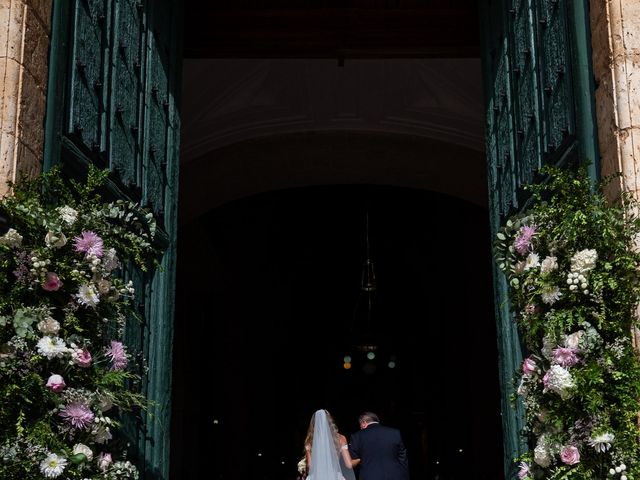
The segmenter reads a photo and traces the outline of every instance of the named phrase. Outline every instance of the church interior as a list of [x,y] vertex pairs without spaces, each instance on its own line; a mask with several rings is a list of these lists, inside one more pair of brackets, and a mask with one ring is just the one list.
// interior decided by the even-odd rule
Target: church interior
[[309,418],[318,407],[330,410],[345,436],[358,429],[357,415],[366,410],[377,412],[383,423],[400,429],[407,448],[412,479],[503,479],[501,416],[484,143],[484,110],[476,2],[355,0],[344,2],[315,0],[310,2],[231,0],[185,12],[178,252],[172,403],[172,478],[258,479],[295,480]]

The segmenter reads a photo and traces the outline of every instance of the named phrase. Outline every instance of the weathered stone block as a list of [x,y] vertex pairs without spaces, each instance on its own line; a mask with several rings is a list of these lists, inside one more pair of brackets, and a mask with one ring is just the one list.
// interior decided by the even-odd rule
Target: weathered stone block
[[20,61],[22,53],[22,38],[24,19],[24,6],[22,2],[18,0],[5,0],[0,3],[0,29],[2,33],[0,33],[0,47],[1,56],[11,58]]
[[22,87],[20,103],[20,114],[18,128],[19,136],[22,142],[40,158],[43,152],[43,129],[46,107],[46,98],[45,94],[39,86],[33,76],[28,72],[24,72],[22,83]]
[[4,78],[0,85],[0,131],[7,133],[16,134],[18,107],[18,102],[20,79],[21,67],[16,60],[8,58],[0,58],[0,78]]
[[24,66],[33,76],[40,87],[44,89],[47,82],[48,63],[49,33],[36,14],[32,11],[28,11],[26,18],[26,26],[24,46]]
[[40,20],[42,24],[45,28],[45,31],[50,32],[52,9],[52,0],[25,0],[29,8]]
[[16,142],[16,137],[12,134],[0,132],[0,197],[4,196],[9,192],[9,188],[6,182],[13,179],[14,161]]
[[41,158],[29,148],[21,142],[19,142],[17,148],[17,156],[16,171],[14,175],[16,182],[25,177],[32,178],[41,171]]

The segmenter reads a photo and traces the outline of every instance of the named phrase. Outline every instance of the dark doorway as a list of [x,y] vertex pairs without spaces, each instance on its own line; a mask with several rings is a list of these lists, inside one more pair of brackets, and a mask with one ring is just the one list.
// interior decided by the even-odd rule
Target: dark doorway
[[[385,424],[400,428],[408,448],[412,479],[503,479],[497,348],[493,310],[488,211],[455,198],[422,190],[363,185],[311,187],[267,193],[226,204],[180,230],[173,374],[172,479],[294,479],[310,414],[319,407],[332,411],[343,433],[350,434],[357,428],[357,414],[366,409],[377,412]],[[365,254],[365,210],[369,208],[371,257],[376,267],[377,289],[372,298],[371,319],[367,324],[367,302],[361,290],[361,270]],[[374,359],[366,358],[365,344],[377,346]],[[345,356],[351,356],[351,369],[344,369]]]

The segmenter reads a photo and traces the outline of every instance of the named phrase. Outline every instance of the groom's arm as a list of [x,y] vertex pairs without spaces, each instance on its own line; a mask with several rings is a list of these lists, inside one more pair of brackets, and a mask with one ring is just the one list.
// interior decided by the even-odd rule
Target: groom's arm
[[360,453],[359,436],[356,432],[354,434],[350,436],[349,443],[349,452],[353,460],[354,459],[360,459]]
[[401,437],[399,430],[398,432],[398,444],[397,455],[398,461],[404,468],[408,469],[408,459],[406,449]]

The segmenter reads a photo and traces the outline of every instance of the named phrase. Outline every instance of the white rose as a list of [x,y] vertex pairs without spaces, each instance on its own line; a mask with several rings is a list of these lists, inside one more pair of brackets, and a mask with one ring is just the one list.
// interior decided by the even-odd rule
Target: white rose
[[541,272],[543,273],[547,273],[552,271],[558,268],[557,258],[554,256],[548,256],[542,261],[541,268]]
[[93,453],[91,449],[87,446],[83,444],[79,443],[73,447],[73,449],[72,454],[75,455],[80,454],[84,454],[89,462],[93,459]]
[[50,230],[45,237],[45,244],[49,247],[61,248],[63,246],[68,242],[64,234],[62,233],[57,234]]
[[583,330],[579,330],[579,331],[573,333],[565,337],[565,347],[573,349],[578,349],[580,341],[585,332]]
[[11,228],[2,236],[0,236],[0,244],[4,244],[12,247],[16,247],[20,246],[23,238],[15,229]]
[[46,319],[40,321],[37,325],[38,330],[42,333],[46,335],[56,335],[60,329],[60,325],[58,321],[57,321],[51,317],[47,317]]
[[75,222],[77,220],[78,212],[74,209],[68,206],[64,206],[57,209],[59,214],[62,221],[67,227],[71,227]]

